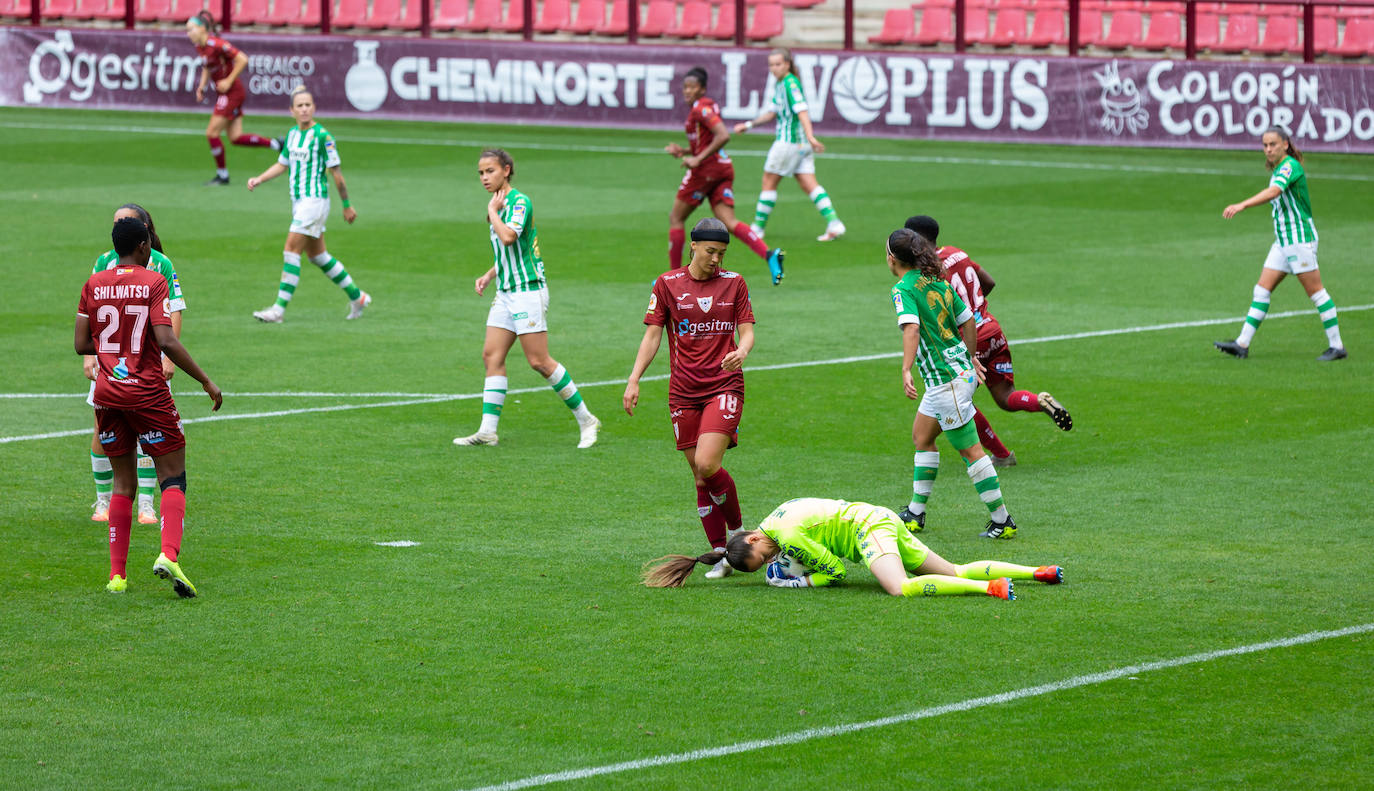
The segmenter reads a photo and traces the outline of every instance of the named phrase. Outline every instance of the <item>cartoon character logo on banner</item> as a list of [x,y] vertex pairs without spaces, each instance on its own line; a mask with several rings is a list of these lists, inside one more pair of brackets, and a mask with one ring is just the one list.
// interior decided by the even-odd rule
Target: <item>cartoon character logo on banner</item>
[[388,86],[386,72],[376,63],[377,51],[380,45],[379,41],[355,41],[357,61],[348,71],[345,78],[345,94],[350,103],[357,109],[364,112],[371,112],[380,108],[387,98]]
[[1119,135],[1128,128],[1133,135],[1148,127],[1148,114],[1143,107],[1143,101],[1133,78],[1121,79],[1117,62],[1113,60],[1110,64],[1105,65],[1102,71],[1092,73],[1103,90],[1099,101],[1103,112],[1099,126],[1115,135]]

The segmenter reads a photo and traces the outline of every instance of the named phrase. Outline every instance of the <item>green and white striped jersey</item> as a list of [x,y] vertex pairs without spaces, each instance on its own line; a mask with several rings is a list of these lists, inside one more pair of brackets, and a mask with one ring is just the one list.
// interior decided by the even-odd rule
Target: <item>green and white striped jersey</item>
[[918,324],[920,339],[916,359],[920,377],[927,387],[939,386],[965,374],[972,369],[969,353],[959,332],[959,326],[973,317],[973,313],[953,290],[949,283],[941,278],[932,279],[924,276],[917,270],[911,270],[891,289],[891,298],[897,314],[899,327],[912,323]]
[[805,143],[807,140],[797,114],[808,109],[799,80],[796,75],[788,73],[782,80],[776,82],[772,100],[772,109],[776,114],[776,142]]
[[294,127],[287,133],[285,146],[279,155],[278,163],[289,168],[289,190],[292,200],[304,198],[328,198],[326,174],[327,168],[339,167],[341,163],[333,136],[319,123],[314,123],[307,129],[302,129],[298,126]]
[[1275,232],[1278,244],[1287,245],[1317,241],[1318,237],[1313,220],[1304,168],[1298,160],[1287,155],[1276,166],[1271,176],[1270,186],[1281,188],[1280,194],[1271,201]]
[[505,197],[504,205],[499,214],[501,221],[517,233],[517,238],[511,245],[504,244],[492,226],[490,235],[497,277],[498,290],[506,292],[519,292],[536,290],[545,287],[544,266],[540,252],[532,205],[530,198],[512,187]]
[[[167,281],[169,300],[169,312],[175,312],[184,311],[186,306],[176,271],[171,261],[164,254],[152,249],[147,269],[162,276]],[[92,269],[93,274],[113,268],[117,265],[120,256],[112,249],[98,257]]]

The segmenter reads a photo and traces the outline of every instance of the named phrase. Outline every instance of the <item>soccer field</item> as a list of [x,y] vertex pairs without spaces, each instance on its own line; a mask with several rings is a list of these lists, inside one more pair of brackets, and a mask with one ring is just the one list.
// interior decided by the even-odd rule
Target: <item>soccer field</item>
[[[787,279],[774,289],[760,260],[735,243],[725,264],[747,277],[758,322],[739,447],[726,455],[749,526],[793,496],[835,497],[901,507],[911,495],[913,403],[903,396],[883,239],[910,214],[927,213],[998,280],[989,302],[1011,340],[1019,388],[1050,391],[1074,413],[1074,431],[1060,433],[1044,415],[999,412],[983,389],[975,398],[1020,464],[998,472],[1020,534],[1011,542],[978,538],[988,515],[946,441],[923,541],[947,559],[1064,565],[1066,585],[1018,584],[1017,597],[889,598],[859,563],[836,589],[772,589],[755,573],[663,591],[638,584],[641,564],[667,553],[705,551],[691,480],[666,416],[666,347],[658,354],[634,418],[619,407],[652,279],[666,268],[666,218],[681,171],[661,147],[681,134],[332,120],[358,223],[346,226],[335,205],[327,243],[376,302],[352,323],[341,291],[307,264],[284,325],[262,325],[250,315],[274,299],[290,208],[283,178],[249,193],[242,184],[275,159],[263,149],[229,148],[232,187],[211,189],[203,116],[0,109],[0,194],[6,207],[0,328],[7,354],[0,394],[0,537],[11,556],[0,635],[0,787],[516,789],[895,788],[1368,788],[1374,711],[1374,590],[1368,493],[1374,481],[1374,215],[1374,158],[1319,154],[1306,157],[1325,284],[1338,308],[1349,360],[1316,363],[1327,342],[1298,282],[1283,283],[1245,361],[1222,356],[1210,342],[1234,337],[1273,233],[1266,206],[1223,221],[1221,210],[1266,186],[1262,153],[1013,146],[829,138],[817,172],[849,230],[839,242],[816,243],[824,223],[794,183],[783,183],[767,240],[787,249]],[[188,508],[182,564],[201,595],[183,601],[151,573],[158,532],[135,524],[127,594],[107,595],[106,526],[89,521],[91,412],[71,333],[76,302],[95,256],[110,248],[110,215],[127,200],[147,206],[186,292],[184,345],[227,394],[219,414],[185,373],[172,380],[188,435]],[[471,284],[492,262],[476,154],[494,144],[514,154],[516,186],[532,197],[552,294],[550,346],[604,424],[598,446],[582,451],[568,410],[514,350],[498,448],[453,447],[480,419],[481,345],[489,302]],[[738,214],[751,218],[767,138],[734,141]],[[249,116],[245,131],[279,136],[290,120]]]

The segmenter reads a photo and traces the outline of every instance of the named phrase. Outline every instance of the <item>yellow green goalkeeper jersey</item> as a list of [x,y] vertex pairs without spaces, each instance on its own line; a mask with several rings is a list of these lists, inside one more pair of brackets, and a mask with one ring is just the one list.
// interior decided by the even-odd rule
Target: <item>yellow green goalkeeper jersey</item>
[[1299,161],[1291,156],[1286,156],[1277,165],[1271,175],[1270,186],[1277,187],[1282,191],[1271,202],[1276,239],[1279,245],[1284,246],[1300,243],[1316,242],[1318,238],[1313,219],[1304,168]]
[[808,568],[812,585],[820,587],[844,580],[846,573],[842,560],[865,562],[861,553],[863,538],[871,525],[864,519],[874,514],[874,507],[868,504],[818,498],[798,498],[783,503],[760,524],[759,529],[779,545],[782,556]]
[[[160,275],[167,281],[169,300],[169,312],[175,312],[184,311],[186,306],[176,271],[171,261],[164,255],[156,250],[152,250],[150,259],[146,268]],[[112,249],[99,256],[92,269],[93,274],[113,268],[117,265],[120,256]]]

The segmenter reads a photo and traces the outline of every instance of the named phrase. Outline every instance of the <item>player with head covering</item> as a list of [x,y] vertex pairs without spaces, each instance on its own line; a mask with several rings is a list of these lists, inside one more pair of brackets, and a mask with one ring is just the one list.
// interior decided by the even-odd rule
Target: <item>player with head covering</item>
[[220,37],[213,17],[208,10],[202,10],[187,20],[185,27],[189,39],[202,59],[202,69],[196,89],[196,102],[202,101],[207,87],[212,84],[217,97],[206,132],[207,139],[216,165],[216,175],[206,182],[207,186],[228,185],[230,180],[221,136],[227,129],[231,143],[242,146],[282,148],[282,140],[242,133],[243,111],[246,89],[240,76],[248,64],[248,57],[232,44]]
[[887,593],[907,597],[944,595],[983,594],[1007,600],[1015,599],[1013,580],[1034,580],[1053,585],[1063,581],[1062,569],[1056,565],[1032,567],[985,559],[960,565],[945,560],[916,539],[892,510],[862,502],[800,497],[781,504],[755,530],[738,532],[730,538],[725,548],[696,556],[670,555],[653,562],[643,575],[643,583],[651,587],[680,587],[698,563],[713,567],[724,559],[732,568],[750,573],[766,566],[766,579],[771,586],[791,588],[822,587],[843,583],[847,576],[844,559],[866,565]]
[[717,103],[706,96],[707,74],[704,68],[694,67],[683,77],[681,94],[691,107],[685,126],[689,145],[686,149],[676,142],[665,145],[665,151],[681,161],[686,170],[670,213],[669,248],[670,268],[680,267],[686,236],[685,221],[704,200],[709,200],[712,211],[719,220],[768,264],[773,284],[778,285],[782,279],[784,254],[780,248],[768,249],[761,237],[737,219],[734,213],[733,181],[734,173],[733,164],[723,149],[730,137],[721,118]]
[[[743,527],[735,482],[722,465],[726,450],[738,444],[738,430],[744,404],[743,363],[754,347],[754,317],[744,277],[722,268],[730,234],[723,222],[709,217],[698,222],[691,232],[691,259],[688,267],[672,269],[656,278],[643,322],[646,326],[623,397],[624,410],[631,415],[639,400],[640,380],[654,358],[667,331],[670,365],[668,406],[677,448],[683,452],[696,486],[698,513],[710,547],[723,550],[729,532]],[[707,576],[717,578],[730,574],[730,566],[721,559]]]

